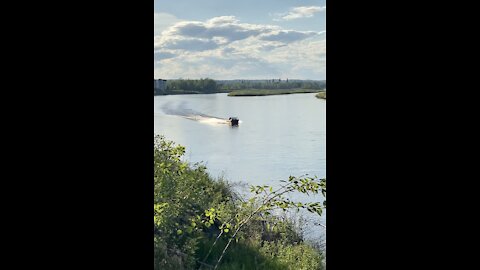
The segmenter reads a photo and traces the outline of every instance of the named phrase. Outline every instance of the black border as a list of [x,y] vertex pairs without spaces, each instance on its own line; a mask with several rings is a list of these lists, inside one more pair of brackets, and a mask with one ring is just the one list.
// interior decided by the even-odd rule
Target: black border
[[415,220],[415,209],[408,200],[411,195],[408,180],[413,180],[409,165],[416,151],[410,141],[413,130],[408,126],[414,123],[410,118],[415,112],[409,110],[408,101],[398,94],[405,92],[408,76],[403,76],[408,69],[406,51],[398,48],[402,41],[398,36],[397,22],[391,22],[400,19],[395,12],[402,12],[385,3],[359,1],[346,3],[335,1],[327,1],[327,77],[329,93],[327,115],[327,172],[329,191],[328,195],[327,232],[327,269],[393,269],[402,265],[404,269],[412,268],[407,254],[412,254],[416,241],[410,231]]
[[[5,128],[13,138],[6,143],[14,147],[11,157],[18,156],[19,167],[11,170],[9,182],[18,186],[19,193],[12,196],[8,205],[14,208],[15,217],[5,219],[16,222],[14,228],[6,230],[13,238],[10,246],[18,252],[19,258],[13,261],[16,265],[46,266],[52,268],[151,269],[153,253],[151,212],[153,200],[153,144],[151,79],[152,75],[152,43],[153,3],[148,1],[137,2],[93,3],[75,2],[56,5],[45,3],[24,3],[20,13],[29,31],[19,27],[16,36],[11,38],[18,53],[12,53],[16,66],[11,65],[9,69],[21,71],[19,77],[14,79],[17,98],[8,98],[9,101],[19,100],[12,112],[26,112],[25,116],[17,121],[17,127]],[[5,187],[5,191],[13,192],[12,188]]]

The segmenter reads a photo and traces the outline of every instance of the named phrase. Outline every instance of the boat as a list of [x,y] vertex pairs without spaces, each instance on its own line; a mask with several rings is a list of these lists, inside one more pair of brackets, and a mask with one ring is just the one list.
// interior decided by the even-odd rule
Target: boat
[[230,117],[228,120],[229,124],[232,126],[238,126],[239,122],[239,119],[236,117]]

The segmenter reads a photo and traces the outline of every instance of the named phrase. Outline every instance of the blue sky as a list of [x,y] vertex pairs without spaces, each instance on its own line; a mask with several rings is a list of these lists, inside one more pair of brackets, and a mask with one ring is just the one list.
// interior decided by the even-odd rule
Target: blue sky
[[325,20],[326,5],[324,0],[196,0],[154,0],[154,77],[167,79],[184,78],[245,79],[280,78],[305,79],[325,79],[326,69],[326,43]]

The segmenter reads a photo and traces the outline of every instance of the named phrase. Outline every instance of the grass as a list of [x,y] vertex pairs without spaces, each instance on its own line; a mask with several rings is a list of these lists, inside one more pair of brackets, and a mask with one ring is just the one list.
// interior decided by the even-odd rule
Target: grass
[[[298,244],[286,244],[279,242],[262,242],[256,239],[251,239],[238,243],[234,243],[227,252],[224,261],[219,266],[218,270],[237,270],[254,269],[277,270],[324,270],[325,268],[322,262],[323,256],[307,245],[302,243]],[[225,241],[221,239],[219,245],[214,247],[212,254],[221,254]],[[209,249],[213,241],[200,244],[199,250],[204,252]],[[213,255],[206,265],[214,266],[218,257]],[[196,255],[202,259],[206,254],[201,253]],[[201,270],[208,270],[208,267],[202,267]]]
[[322,90],[316,89],[300,89],[296,88],[298,89],[251,89],[239,90],[235,90],[229,93],[228,96],[258,96],[277,95],[293,94],[304,93],[315,93],[320,91]]
[[325,99],[326,101],[326,92],[320,92],[315,96],[318,98]]

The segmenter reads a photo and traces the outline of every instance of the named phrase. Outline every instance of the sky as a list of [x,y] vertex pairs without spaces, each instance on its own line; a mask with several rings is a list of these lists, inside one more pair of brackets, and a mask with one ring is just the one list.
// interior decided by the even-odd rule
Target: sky
[[219,80],[238,79],[266,79],[281,78],[322,80],[326,79],[326,0],[154,0],[154,79],[173,79],[182,78],[187,79],[210,78]]

